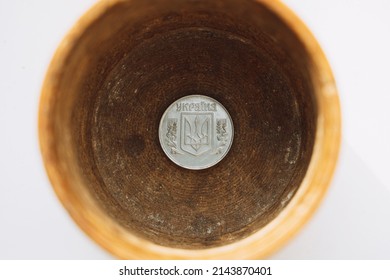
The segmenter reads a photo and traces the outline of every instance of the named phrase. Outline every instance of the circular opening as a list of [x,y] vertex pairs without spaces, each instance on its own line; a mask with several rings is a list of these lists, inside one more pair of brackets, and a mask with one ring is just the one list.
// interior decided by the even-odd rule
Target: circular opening
[[[57,61],[55,73],[46,85],[49,97],[41,110],[50,140],[47,149],[51,151],[51,161],[62,178],[58,184],[66,184],[67,188],[62,190],[77,200],[94,200],[107,216],[130,234],[162,246],[186,249],[203,249],[226,245],[241,240],[266,226],[288,205],[301,184],[311,160],[315,140],[318,111],[311,56],[294,31],[276,14],[261,2],[236,0],[206,1],[153,0],[149,1],[115,1],[72,37],[71,48]],[[175,101],[189,95],[204,95],[219,101],[228,111],[234,124],[234,141],[228,154],[219,164],[203,170],[188,170],[177,165],[166,156],[159,143],[159,123],[166,109]],[[68,206],[69,211],[78,211]]]

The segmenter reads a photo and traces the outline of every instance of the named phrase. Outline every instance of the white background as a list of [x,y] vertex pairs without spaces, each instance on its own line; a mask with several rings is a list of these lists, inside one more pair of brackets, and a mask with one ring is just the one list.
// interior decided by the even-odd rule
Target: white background
[[[335,178],[326,198],[315,216],[293,240],[271,258],[278,259],[390,259],[390,88],[390,0],[309,0],[284,0],[288,5],[305,21],[318,39],[329,59],[338,83],[343,113],[343,142],[341,156]],[[62,207],[54,194],[44,171],[38,146],[37,125],[37,113],[40,90],[47,67],[55,50],[62,38],[79,17],[93,4],[96,0],[0,0],[0,259],[111,259],[112,257],[93,242],[80,231]]]

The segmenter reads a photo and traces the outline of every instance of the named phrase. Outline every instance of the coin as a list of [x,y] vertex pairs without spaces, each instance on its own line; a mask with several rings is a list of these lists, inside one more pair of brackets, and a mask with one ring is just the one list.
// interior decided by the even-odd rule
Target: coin
[[234,129],[232,120],[229,114],[223,105],[214,99],[203,95],[192,95],[181,98],[170,105],[161,118],[159,129],[159,136],[161,147],[168,158],[176,164],[184,168],[194,170],[200,170],[212,167],[218,163],[226,156],[230,149],[234,138]]

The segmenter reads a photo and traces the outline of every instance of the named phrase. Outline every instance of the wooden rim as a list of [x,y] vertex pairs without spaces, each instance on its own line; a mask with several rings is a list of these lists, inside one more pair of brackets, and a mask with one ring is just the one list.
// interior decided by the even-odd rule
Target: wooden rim
[[305,46],[309,55],[313,61],[313,69],[318,77],[316,81],[318,109],[317,131],[312,159],[305,177],[299,189],[287,207],[270,223],[259,231],[244,239],[229,245],[210,249],[194,250],[178,249],[160,246],[131,234],[125,229],[113,221],[103,212],[86,191],[81,191],[77,196],[68,191],[71,184],[58,167],[63,163],[55,155],[55,147],[53,131],[49,124],[49,108],[52,106],[61,67],[85,29],[100,17],[108,8],[123,0],[108,0],[99,2],[79,20],[60,45],[52,61],[46,76],[42,90],[39,113],[39,134],[41,151],[48,176],[57,195],[64,206],[76,222],[90,237],[115,256],[125,259],[247,259],[264,258],[278,249],[298,231],[312,215],[324,196],[329,185],[334,171],[338,156],[341,136],[341,125],[340,108],[337,91],[331,69],[325,56],[316,40],[308,29],[292,11],[279,1],[269,0],[257,0],[283,19],[298,36]]

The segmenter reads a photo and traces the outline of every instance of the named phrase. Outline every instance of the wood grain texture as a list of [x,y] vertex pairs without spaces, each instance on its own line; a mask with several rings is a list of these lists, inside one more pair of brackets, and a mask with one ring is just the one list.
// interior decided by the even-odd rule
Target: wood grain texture
[[[129,1],[100,1],[79,21],[60,46],[49,68],[42,92],[39,119],[39,131],[42,154],[49,177],[60,200],[81,228],[102,246],[119,258],[154,259],[262,258],[277,249],[301,227],[317,207],[329,184],[337,158],[340,139],[340,111],[335,83],[329,66],[317,42],[296,16],[278,1],[181,1],[177,0]],[[229,153],[217,166],[199,171],[187,170],[175,165],[163,153],[158,140],[158,127],[162,114],[175,99],[192,94],[207,95],[221,102],[229,111],[235,126],[235,140]]]

